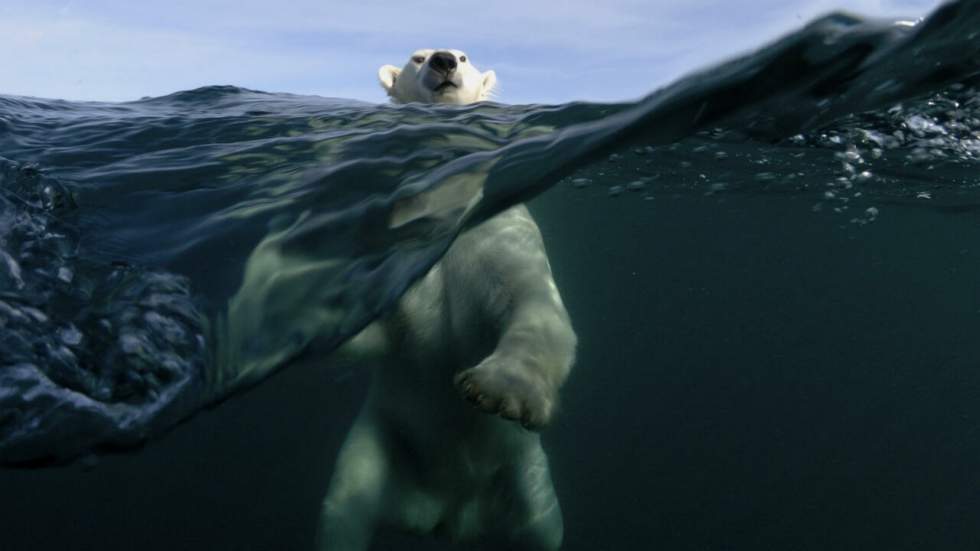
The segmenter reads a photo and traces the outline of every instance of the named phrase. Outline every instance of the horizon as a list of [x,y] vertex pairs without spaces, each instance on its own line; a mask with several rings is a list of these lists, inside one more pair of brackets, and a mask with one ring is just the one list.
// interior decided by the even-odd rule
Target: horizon
[[[387,6],[375,0],[327,3],[302,0],[275,11],[254,0],[176,1],[165,10],[107,0],[8,0],[0,9],[0,47],[13,54],[0,59],[0,72],[10,79],[0,83],[0,94],[81,101],[127,101],[213,85],[230,85],[257,90],[381,102],[388,101],[376,78],[377,69],[384,64],[402,65],[416,48],[447,47],[465,50],[480,70],[494,69],[500,81],[495,99],[505,103],[562,103],[575,100],[620,101],[638,98],[689,73],[757,49],[823,15],[839,10],[875,18],[920,18],[942,3],[938,0],[858,0],[847,3],[827,0],[763,0],[746,7],[715,0],[698,0],[680,5],[664,1],[614,0],[598,5],[582,1],[531,3],[503,0],[491,6],[467,0],[450,4],[436,0],[420,0],[409,6]],[[470,20],[479,22],[464,40],[448,37]]]

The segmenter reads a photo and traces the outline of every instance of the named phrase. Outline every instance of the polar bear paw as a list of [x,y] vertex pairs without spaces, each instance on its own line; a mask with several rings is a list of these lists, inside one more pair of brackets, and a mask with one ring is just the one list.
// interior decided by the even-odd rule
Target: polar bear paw
[[541,376],[517,362],[503,360],[494,356],[491,356],[478,365],[458,373],[454,380],[457,387],[466,399],[479,409],[490,414],[496,414],[506,419],[520,422],[527,429],[538,429],[548,424],[551,419],[555,405],[556,394]]

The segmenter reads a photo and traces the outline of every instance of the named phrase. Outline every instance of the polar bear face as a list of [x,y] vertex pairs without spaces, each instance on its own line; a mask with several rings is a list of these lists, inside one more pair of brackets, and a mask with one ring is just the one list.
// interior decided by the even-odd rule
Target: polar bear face
[[400,69],[392,65],[386,65],[380,68],[378,73],[381,84],[395,103],[423,102],[428,103],[467,104],[488,99],[497,80],[493,70],[482,73],[474,67],[465,53],[459,50],[447,50],[422,49],[414,52],[404,67]]

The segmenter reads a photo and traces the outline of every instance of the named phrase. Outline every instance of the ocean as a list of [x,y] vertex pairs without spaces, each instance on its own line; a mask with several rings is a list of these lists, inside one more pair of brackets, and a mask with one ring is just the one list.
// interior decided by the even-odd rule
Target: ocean
[[[458,233],[516,203],[527,202],[543,233],[552,267],[579,338],[579,353],[555,423],[542,433],[565,517],[565,550],[979,549],[980,540],[980,1],[963,0],[944,5],[921,22],[887,21],[833,13],[749,54],[697,72],[634,102],[548,105],[397,106],[215,86],[123,103],[74,102],[0,95],[0,464],[0,548],[8,549],[308,549],[339,445],[365,393],[370,373],[324,368],[323,356],[390,308],[410,285],[436,263]],[[375,549],[449,549],[447,542],[384,533]]]

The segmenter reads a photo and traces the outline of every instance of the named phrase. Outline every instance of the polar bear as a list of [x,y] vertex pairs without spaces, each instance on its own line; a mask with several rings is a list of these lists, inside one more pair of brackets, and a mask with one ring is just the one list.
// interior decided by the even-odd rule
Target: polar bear
[[[376,526],[386,526],[422,534],[438,532],[457,541],[485,538],[507,549],[555,550],[561,546],[564,525],[537,429],[547,425],[555,411],[558,391],[574,361],[576,337],[551,272],[540,231],[524,205],[508,209],[460,235],[441,260],[401,298],[394,312],[371,325],[335,353],[332,361],[371,365],[373,372],[368,395],[340,451],[322,509],[318,535],[319,549],[334,551],[366,550]],[[479,73],[464,52],[456,50],[418,50],[402,70],[388,65],[378,71],[382,85],[396,102],[418,101],[461,104],[487,98],[495,82],[494,72]]]

